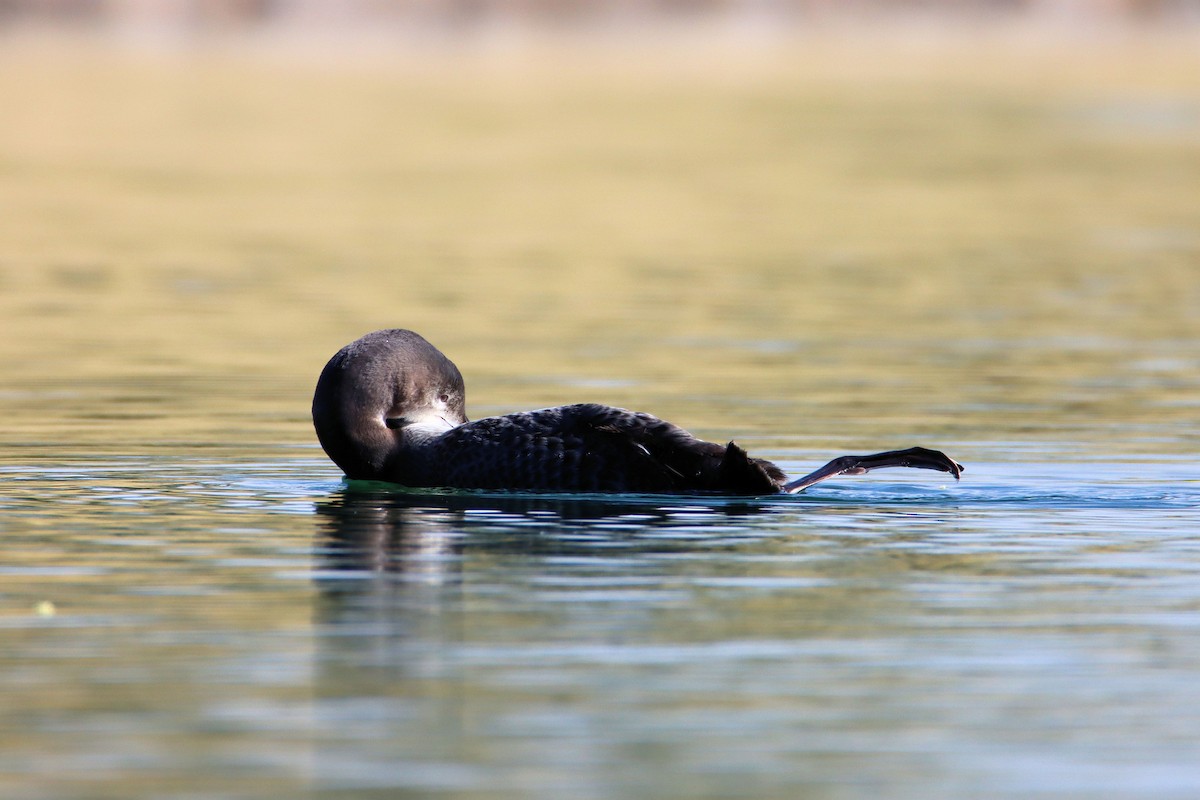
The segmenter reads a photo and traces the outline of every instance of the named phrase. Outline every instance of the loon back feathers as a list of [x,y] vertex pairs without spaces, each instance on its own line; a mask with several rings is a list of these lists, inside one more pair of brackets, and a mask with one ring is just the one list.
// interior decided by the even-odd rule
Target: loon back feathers
[[598,404],[579,404],[477,420],[454,428],[429,443],[430,454],[441,467],[435,484],[480,489],[517,488],[538,491],[576,491],[669,493],[709,491],[733,494],[769,494],[779,492],[786,475],[769,461],[751,458],[734,444],[725,446],[701,440],[679,427],[651,415]]

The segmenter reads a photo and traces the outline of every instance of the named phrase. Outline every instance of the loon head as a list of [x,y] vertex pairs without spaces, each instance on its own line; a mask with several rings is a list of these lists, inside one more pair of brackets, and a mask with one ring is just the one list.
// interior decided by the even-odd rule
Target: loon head
[[378,479],[386,477],[388,465],[404,448],[468,422],[465,412],[465,387],[460,371],[440,351],[416,333],[401,328],[373,332],[344,347],[329,360],[319,378],[313,398],[312,415],[318,439],[329,457],[352,479]]

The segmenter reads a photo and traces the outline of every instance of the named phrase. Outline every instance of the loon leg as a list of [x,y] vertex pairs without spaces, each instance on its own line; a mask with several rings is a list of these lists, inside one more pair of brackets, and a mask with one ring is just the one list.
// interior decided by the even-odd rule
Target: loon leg
[[964,467],[951,459],[942,452],[920,447],[861,456],[848,455],[836,458],[820,468],[805,476],[787,483],[783,487],[783,492],[795,494],[821,481],[840,475],[860,475],[875,469],[891,467],[905,467],[935,470],[950,473],[958,480]]

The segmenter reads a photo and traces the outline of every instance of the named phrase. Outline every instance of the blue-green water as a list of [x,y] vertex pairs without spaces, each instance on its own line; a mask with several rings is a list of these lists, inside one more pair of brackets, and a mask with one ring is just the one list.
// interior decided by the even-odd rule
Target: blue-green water
[[3,468],[0,481],[5,706],[0,792],[5,797],[442,797],[452,798],[779,797],[1195,797],[1200,791],[1200,541],[1196,534],[1200,466],[1180,458],[1056,461],[1046,449],[1016,460],[984,447],[958,486],[933,473],[900,471],[822,484],[802,496],[748,500],[415,494],[376,484],[346,484],[331,466],[308,453],[250,462],[139,457]]

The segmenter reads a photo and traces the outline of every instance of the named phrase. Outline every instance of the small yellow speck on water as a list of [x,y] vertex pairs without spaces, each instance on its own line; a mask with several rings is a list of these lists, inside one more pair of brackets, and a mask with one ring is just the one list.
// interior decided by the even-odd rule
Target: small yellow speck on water
[[35,613],[40,617],[51,617],[55,616],[57,610],[55,605],[52,601],[44,600],[37,603],[35,607]]

